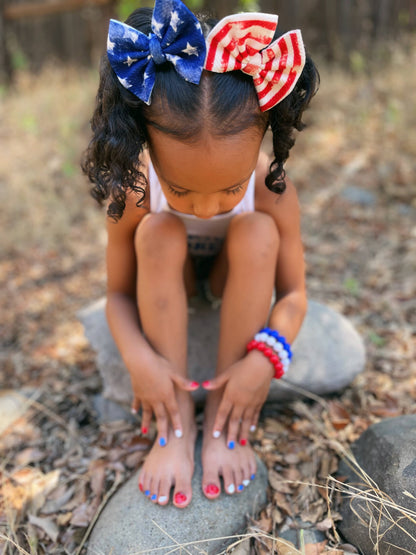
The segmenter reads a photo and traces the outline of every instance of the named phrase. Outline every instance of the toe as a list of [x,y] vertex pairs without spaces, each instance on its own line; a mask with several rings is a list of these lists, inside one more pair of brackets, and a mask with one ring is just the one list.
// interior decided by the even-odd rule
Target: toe
[[169,496],[172,483],[166,479],[161,481],[159,488],[158,498],[157,501],[159,505],[167,505],[169,501]]
[[230,494],[234,494],[236,491],[236,485],[234,475],[234,473],[230,467],[226,467],[223,472],[224,489],[226,493]]
[[204,474],[202,481],[202,487],[204,495],[209,499],[214,499],[218,497],[221,492],[221,488],[219,476],[212,472],[207,472],[209,473]]
[[192,492],[190,484],[182,480],[178,480],[176,484],[173,496],[173,503],[176,507],[180,508],[184,508],[188,506],[191,501],[192,496]]

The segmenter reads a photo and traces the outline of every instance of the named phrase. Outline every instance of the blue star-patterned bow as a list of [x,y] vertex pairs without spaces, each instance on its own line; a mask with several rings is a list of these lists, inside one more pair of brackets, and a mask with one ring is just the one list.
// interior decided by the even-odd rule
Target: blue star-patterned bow
[[195,84],[199,83],[204,64],[206,51],[205,40],[198,20],[180,0],[156,0],[151,23],[152,32],[148,36],[130,26],[115,20],[110,20],[107,48],[107,52],[110,63],[121,84],[148,105],[150,100],[155,81],[156,66],[169,61],[174,65],[177,72],[182,78]]

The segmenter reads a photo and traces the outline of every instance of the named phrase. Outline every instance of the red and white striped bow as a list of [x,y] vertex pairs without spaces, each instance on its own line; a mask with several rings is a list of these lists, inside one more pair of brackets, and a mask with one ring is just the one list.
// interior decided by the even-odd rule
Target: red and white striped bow
[[259,100],[260,108],[263,112],[269,110],[286,97],[293,89],[300,76],[305,63],[305,51],[300,30],[289,31],[271,44],[278,21],[278,16],[274,15],[258,13],[245,13],[226,17],[215,26],[207,37],[207,54],[205,64],[205,69],[215,72],[220,73],[236,70],[240,70],[252,76]]

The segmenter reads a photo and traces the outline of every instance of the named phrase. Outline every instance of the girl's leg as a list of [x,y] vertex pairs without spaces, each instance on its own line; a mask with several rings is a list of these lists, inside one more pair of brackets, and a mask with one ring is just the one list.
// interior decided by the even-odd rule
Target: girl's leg
[[[135,244],[138,266],[137,295],[142,329],[150,345],[161,355],[168,360],[181,376],[186,377],[187,367],[187,303],[184,270],[187,265],[187,249],[186,232],[181,220],[170,214],[151,214],[144,218],[136,231]],[[177,388],[176,392],[183,428],[183,438],[176,438],[170,423],[166,447],[155,444],[146,459],[139,476],[139,487],[153,501],[163,505],[168,503],[171,487],[174,486],[174,504],[181,508],[188,505],[192,497],[191,484],[194,461],[194,446],[196,435],[193,403],[189,393]],[[186,281],[191,282],[188,275]]]
[[[271,217],[263,213],[255,212],[236,216],[230,225],[224,250],[214,268],[211,283],[214,294],[222,296],[219,345],[216,375],[220,374],[244,356],[247,344],[267,321],[273,289],[279,242],[278,230]],[[220,491],[220,476],[223,477],[225,491],[229,493],[242,490],[255,475],[256,467],[254,453],[248,443],[230,449],[226,443],[226,434],[225,429],[219,438],[213,438],[213,423],[224,390],[220,389],[209,393],[206,404],[204,428],[204,438],[202,454],[203,472],[202,488],[208,498],[216,498]]]

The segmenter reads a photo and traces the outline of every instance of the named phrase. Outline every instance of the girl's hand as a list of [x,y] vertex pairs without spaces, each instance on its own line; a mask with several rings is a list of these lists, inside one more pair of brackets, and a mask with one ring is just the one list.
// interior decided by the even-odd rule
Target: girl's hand
[[224,386],[223,396],[216,415],[213,431],[214,437],[219,437],[228,419],[227,444],[232,449],[238,438],[241,445],[245,445],[251,429],[256,426],[260,411],[267,397],[274,372],[273,364],[260,352],[252,351],[241,360],[234,364],[218,377],[208,382],[203,382],[203,387],[208,390],[216,390]]
[[147,433],[154,413],[156,419],[159,444],[163,446],[167,443],[169,420],[170,419],[176,437],[182,437],[182,424],[175,393],[175,386],[186,391],[192,391],[198,388],[199,384],[184,378],[177,374],[171,364],[161,356],[153,352],[149,352],[134,364],[129,366],[134,398],[131,411],[135,413],[142,407],[142,432]]

